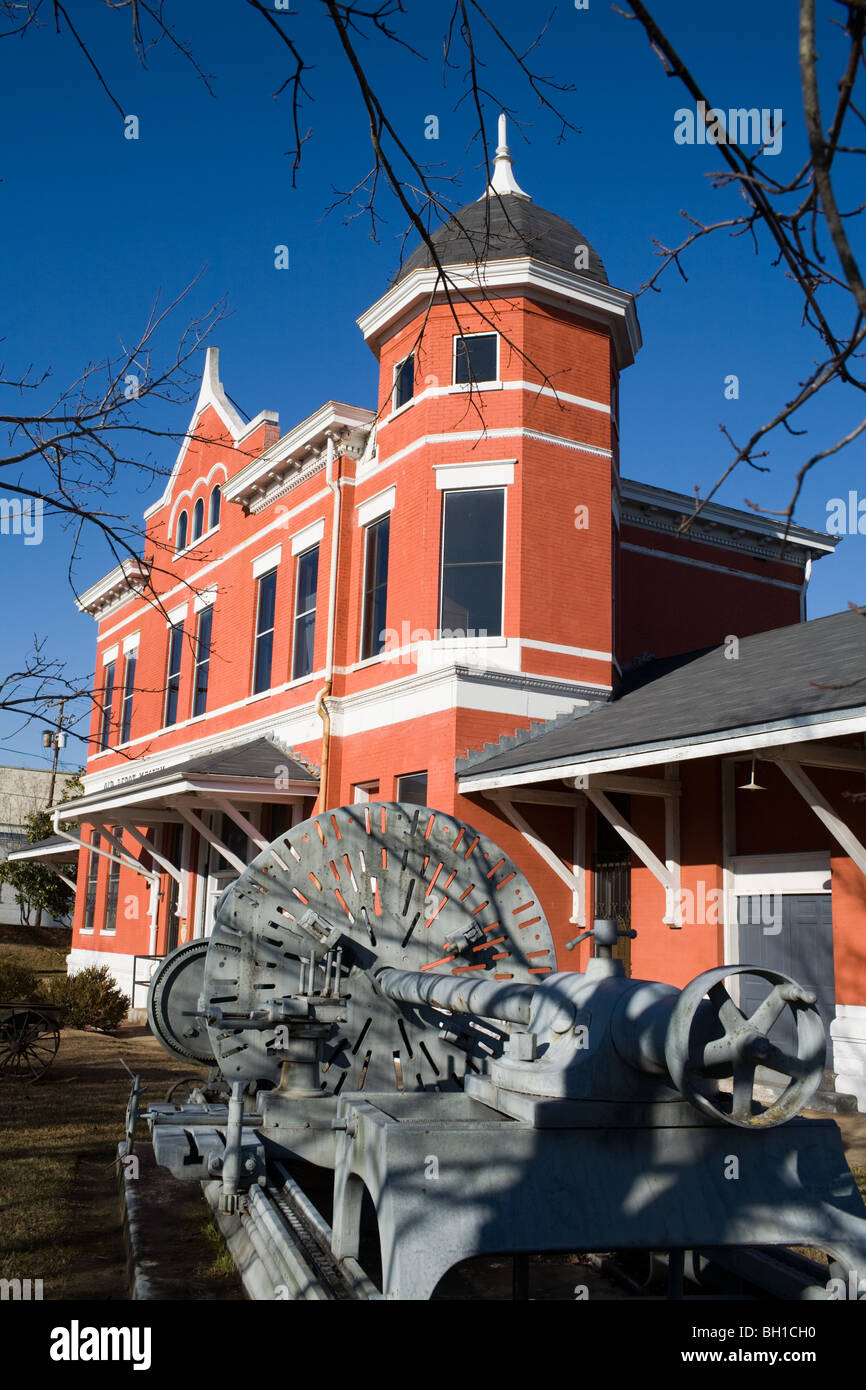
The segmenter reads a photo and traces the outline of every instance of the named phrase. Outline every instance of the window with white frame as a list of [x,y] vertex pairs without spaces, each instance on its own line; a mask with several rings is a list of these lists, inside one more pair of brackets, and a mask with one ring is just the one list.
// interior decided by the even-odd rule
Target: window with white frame
[[453,338],[453,384],[467,384],[478,385],[499,380],[498,352],[499,348],[499,335],[495,333],[486,333],[458,336]]
[[277,572],[275,568],[258,579],[257,609],[254,651],[253,693],[259,693],[270,688],[275,622],[275,605]]
[[299,679],[309,675],[314,669],[315,624],[317,600],[319,547],[316,546],[297,556],[294,632],[292,679]]
[[86,887],[85,910],[84,922],[82,928],[83,933],[93,933],[94,927],[100,856],[97,851],[100,847],[101,835],[99,831],[94,830],[91,835],[90,846],[88,857],[88,867]]
[[410,353],[407,357],[395,367],[394,376],[394,410],[399,409],[415,396],[415,360],[414,353]]
[[[105,911],[100,934],[116,934],[120,864],[117,858],[113,858],[109,863],[109,868],[106,893]],[[114,826],[111,832],[122,843],[122,828]]]
[[428,775],[426,771],[400,775],[397,780],[397,802],[427,806],[427,787]]
[[386,639],[386,621],[390,520],[390,514],[387,514],[365,528],[365,559],[361,659],[365,660],[378,655],[383,651]]
[[206,713],[210,662],[213,607],[209,605],[198,612],[193,685],[193,718]]
[[443,492],[440,609],[440,630],[443,634],[473,636],[500,636],[502,632],[505,488],[473,488]]
[[126,653],[125,661],[124,682],[121,710],[120,744],[128,742],[131,736],[131,724],[133,708],[134,685],[137,660],[137,648],[133,648]]
[[177,722],[184,626],[182,621],[171,626],[169,633],[164,720],[165,728]]
[[113,661],[106,664],[104,668],[100,736],[100,745],[101,749],[108,749],[110,741],[116,663]]

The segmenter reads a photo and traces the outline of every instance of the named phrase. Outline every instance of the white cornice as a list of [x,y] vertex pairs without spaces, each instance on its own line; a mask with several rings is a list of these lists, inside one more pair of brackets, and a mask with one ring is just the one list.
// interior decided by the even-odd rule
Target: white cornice
[[681,534],[681,539],[707,543],[766,558],[779,558],[779,545],[784,539],[787,559],[792,559],[804,550],[817,557],[832,553],[839,539],[805,528],[792,525],[785,534],[783,522],[708,502],[687,532],[679,533],[680,521],[694,511],[694,498],[633,480],[621,479],[623,522],[670,534]]
[[[539,294],[567,304],[575,312],[601,319],[610,326],[620,368],[630,365],[642,343],[633,295],[526,256],[494,261],[446,266],[450,288],[459,295],[486,293],[502,290]],[[412,311],[420,301],[435,295],[444,295],[440,274],[436,267],[423,267],[415,270],[394,285],[357,320],[366,340],[374,347],[396,320]]]
[[97,621],[101,621],[105,616],[123,603],[138,597],[148,581],[149,573],[147,566],[138,559],[128,558],[76,598],[76,606],[80,612],[90,613]]
[[285,494],[303,477],[309,476],[323,465],[317,455],[324,446],[329,433],[338,432],[347,435],[347,441],[342,447],[344,452],[360,455],[375,415],[374,411],[333,401],[328,401],[235,475],[221,490],[225,500],[241,503],[256,511]]

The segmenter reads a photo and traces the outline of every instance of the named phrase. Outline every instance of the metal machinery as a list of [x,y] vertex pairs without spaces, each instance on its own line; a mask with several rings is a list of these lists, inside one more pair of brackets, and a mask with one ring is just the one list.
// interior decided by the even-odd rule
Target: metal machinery
[[[252,1297],[379,1297],[359,1262],[364,1193],[374,1208],[381,1259],[381,1297],[428,1299],[445,1273],[463,1259],[494,1252],[664,1252],[670,1295],[723,1270],[777,1297],[857,1297],[866,1267],[866,1211],[844,1157],[838,1128],[831,1120],[796,1118],[822,1078],[826,1036],[812,995],[783,975],[742,966],[708,970],[684,989],[628,978],[612,954],[617,924],[595,923],[595,953],[584,973],[557,973],[552,937],[543,911],[523,874],[494,843],[451,816],[410,805],[376,803],[339,808],[298,825],[262,852],[221,898],[210,940],[185,945],[166,958],[152,982],[148,1008],[152,1029],[174,1056],[212,1067],[210,1086],[189,1081],[189,1099],[147,1109],[157,1163],[203,1183]],[[748,973],[762,976],[768,997],[748,1019],[736,1005],[738,981]],[[310,1198],[307,1175],[333,1170],[331,1221]],[[780,1094],[764,1109],[753,1098],[758,1067],[776,1074]],[[829,1267],[785,1251],[806,1245],[828,1252]]]

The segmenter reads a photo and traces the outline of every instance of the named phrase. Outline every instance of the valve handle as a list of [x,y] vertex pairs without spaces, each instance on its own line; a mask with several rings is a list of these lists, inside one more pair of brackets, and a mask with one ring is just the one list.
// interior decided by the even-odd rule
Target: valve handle
[[572,950],[577,944],[593,936],[599,949],[599,954],[608,954],[618,939],[622,937],[635,938],[637,934],[636,930],[628,928],[619,928],[617,918],[601,918],[595,920],[592,928],[588,929],[569,941],[565,943],[566,950]]
[[[826,1031],[816,1005],[816,996],[782,973],[754,966],[721,966],[701,974],[683,989],[672,1013],[666,1035],[665,1054],[667,1068],[675,1085],[692,1104],[707,1114],[740,1128],[766,1128],[785,1122],[806,1106],[820,1083],[826,1056]],[[730,977],[751,975],[762,978],[774,988],[748,1018],[733,1001],[724,983]],[[783,1093],[763,1111],[755,1111],[754,1089],[756,1069],[760,1064],[790,1078]],[[797,1047],[794,1053],[786,1042],[772,1040],[771,1031],[789,1007],[797,1023]],[[703,1082],[730,1078],[733,1083],[729,1109],[718,1103],[718,1094],[711,1099],[700,1089]]]

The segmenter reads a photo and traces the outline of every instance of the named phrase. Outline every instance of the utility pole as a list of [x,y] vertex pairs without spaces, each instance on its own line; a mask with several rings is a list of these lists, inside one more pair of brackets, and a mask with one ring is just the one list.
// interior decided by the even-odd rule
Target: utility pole
[[[63,715],[66,700],[59,700],[59,706],[55,730],[43,730],[43,747],[53,747],[53,758],[47,803],[49,807],[53,802],[58,764],[59,752],[66,742],[66,736],[63,730]],[[39,929],[42,919],[42,908],[40,904],[37,908],[34,926]]]
[[[59,707],[56,728],[54,732],[48,735],[53,751],[52,769],[48,795],[48,806],[52,804],[54,794],[59,752],[60,748],[64,746],[66,741],[62,728],[65,699],[59,702]],[[45,741],[47,735],[43,734],[43,742],[46,746],[50,746]]]

